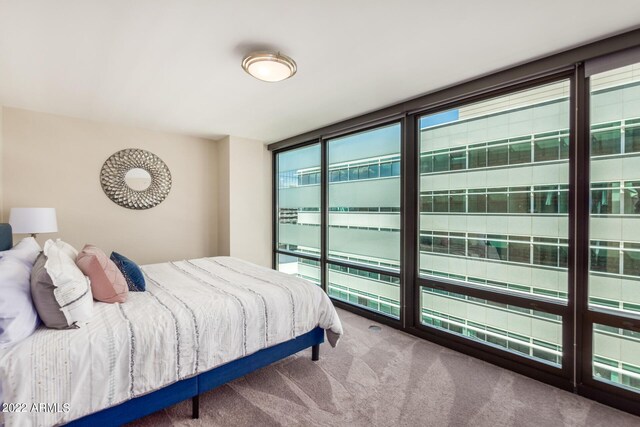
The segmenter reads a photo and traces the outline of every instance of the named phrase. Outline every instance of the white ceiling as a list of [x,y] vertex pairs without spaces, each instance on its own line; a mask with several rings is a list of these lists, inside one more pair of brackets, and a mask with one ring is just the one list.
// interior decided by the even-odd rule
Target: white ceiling
[[[273,142],[503,68],[640,26],[640,0],[412,0],[251,0],[0,0],[0,105],[103,121],[215,138],[231,135]],[[250,77],[239,67],[243,56],[255,48],[276,48],[297,60],[298,72],[294,78],[280,83],[264,83]]]

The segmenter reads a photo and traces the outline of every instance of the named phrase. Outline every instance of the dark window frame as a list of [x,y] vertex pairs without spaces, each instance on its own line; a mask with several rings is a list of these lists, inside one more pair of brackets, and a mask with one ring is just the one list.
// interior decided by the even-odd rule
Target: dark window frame
[[[402,123],[401,175],[401,215],[403,226],[401,234],[401,266],[399,274],[382,273],[401,278],[400,321],[334,300],[336,306],[445,346],[619,408],[640,415],[640,395],[592,378],[591,369],[593,323],[640,331],[640,317],[620,317],[618,313],[599,308],[589,308],[586,287],[576,285],[587,280],[589,260],[588,224],[589,220],[589,150],[591,145],[588,114],[589,90],[583,61],[639,46],[640,30],[635,30],[461,84],[295,137],[271,144],[275,166],[277,153],[312,143],[321,143],[321,170],[327,171],[326,140],[398,121]],[[571,79],[569,139],[572,143],[569,157],[570,177],[568,204],[570,229],[568,250],[569,282],[567,304],[543,298],[524,298],[520,295],[477,288],[452,279],[440,278],[433,280],[418,277],[417,268],[419,197],[415,184],[420,177],[417,117],[522,89],[565,78]],[[438,330],[420,325],[420,299],[421,285],[426,285],[524,308],[532,308],[563,316],[563,353],[561,369]],[[322,283],[325,289],[328,263],[334,262],[326,259],[327,202],[328,174],[322,173],[321,254],[313,259],[321,262]],[[274,266],[279,251],[276,245],[277,222],[273,221],[274,241],[273,252]],[[274,173],[274,219],[277,211],[276,178]],[[574,342],[581,351],[573,353]],[[559,144],[563,160],[563,141]]]

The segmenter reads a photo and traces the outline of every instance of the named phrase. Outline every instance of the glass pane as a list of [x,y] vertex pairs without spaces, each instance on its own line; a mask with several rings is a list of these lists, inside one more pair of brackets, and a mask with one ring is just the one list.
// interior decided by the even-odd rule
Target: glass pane
[[[593,126],[591,134],[591,152],[592,156],[599,156],[616,154],[620,154],[621,150],[621,136],[619,128],[615,127],[612,129],[601,130]],[[614,126],[618,124],[615,122]]]
[[455,192],[451,192],[449,203],[449,212],[453,212],[464,213],[466,212],[466,197],[464,191],[457,191]]
[[435,154],[433,157],[434,161],[433,162],[433,168],[434,172],[438,172],[447,171],[449,170],[449,156],[448,151],[443,152],[445,153]]
[[558,246],[554,245],[541,245],[537,244],[539,245],[534,245],[534,263],[538,265],[557,267],[559,265],[558,252]]
[[636,152],[640,152],[640,120],[633,123],[627,122],[627,126],[625,129],[625,153]]
[[423,287],[421,294],[421,324],[452,332],[472,340],[499,347],[520,355],[558,366],[562,365],[562,319],[558,316],[530,309],[512,306],[441,290]]
[[594,345],[593,360],[593,378],[629,389],[636,392],[640,392],[640,333],[625,329],[620,329],[594,323],[593,340]]
[[[358,167],[349,167],[349,179],[351,180],[355,180],[359,179],[359,171]],[[391,166],[389,163],[388,170],[389,176],[391,172]]]
[[487,152],[486,145],[481,143],[480,145],[475,147],[473,146],[469,147],[468,151],[469,161],[469,168],[483,168],[487,166],[486,156]]
[[509,164],[530,163],[531,161],[531,142],[525,142],[523,143],[514,143],[509,145]]
[[509,194],[509,213],[519,214],[526,214],[530,213],[531,192],[520,192],[514,191]]
[[[536,295],[563,300],[567,298],[568,210],[569,167],[568,163],[570,115],[569,99],[570,85],[568,81],[562,81],[460,107],[445,114],[436,114],[422,117],[420,121],[420,242],[419,265],[421,277],[446,277],[497,290],[508,290],[528,295]],[[429,159],[433,159],[433,166],[422,166]]]
[[487,197],[486,194],[475,194],[473,193],[468,195],[468,213],[486,213],[487,211],[486,201]]
[[487,213],[508,213],[508,192],[502,193],[495,193],[487,195]]
[[[319,255],[320,245],[320,182],[320,161],[321,153],[319,143],[313,145],[276,154],[278,190],[277,194],[278,218],[277,237],[278,249],[315,255]],[[331,171],[336,181],[340,176],[340,171]]]
[[355,268],[328,264],[328,293],[330,297],[373,311],[395,318],[399,318],[400,312],[399,298],[400,294],[399,287],[399,278],[388,275],[368,272]]
[[535,143],[535,156],[534,160],[537,162],[545,161],[558,160],[560,157],[560,151],[559,138],[536,138]]
[[277,254],[277,270],[289,274],[305,279],[319,286],[321,285],[320,278],[320,262],[317,260],[310,260],[303,258],[282,254]]
[[450,152],[450,170],[455,170],[466,169],[466,150],[458,150]]
[[640,182],[640,157],[638,153],[638,131],[640,124],[640,63],[596,74],[590,78],[590,113],[591,133],[590,250],[589,301],[591,307],[601,307],[615,310],[622,316],[640,314],[640,200],[639,196]]
[[488,166],[502,166],[508,164],[508,151],[509,147],[503,144],[498,146],[488,146]]
[[555,214],[559,212],[558,197],[558,193],[557,186],[534,186],[534,212],[540,214]]
[[328,256],[334,259],[398,270],[400,246],[400,181],[399,177],[401,128],[399,123],[327,141],[329,169],[341,167],[353,168],[357,163],[358,173],[357,179],[338,182],[330,182],[328,191],[329,223],[328,238]]

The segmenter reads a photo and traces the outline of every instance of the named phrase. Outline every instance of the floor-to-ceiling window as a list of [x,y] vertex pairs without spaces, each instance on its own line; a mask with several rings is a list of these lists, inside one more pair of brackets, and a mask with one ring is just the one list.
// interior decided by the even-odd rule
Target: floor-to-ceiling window
[[640,62],[598,73],[590,77],[590,196],[588,297],[590,316],[592,312],[601,317],[588,323],[592,329],[591,375],[598,381],[635,392],[640,392],[640,261]]
[[[443,112],[417,118],[420,150],[419,207],[419,281],[421,285],[420,323],[551,365],[561,366],[563,351],[563,316],[545,311],[542,301],[556,305],[561,312],[566,306],[568,291],[569,211],[570,81],[561,80],[473,103],[456,106],[448,111],[449,121],[435,124],[432,118]],[[516,295],[522,299],[507,303],[491,300],[495,294]],[[483,298],[466,294],[466,286],[486,290]],[[534,309],[526,302],[540,302],[540,308]]]
[[399,122],[350,135],[327,140],[328,160],[328,189],[327,290],[329,295],[336,299],[396,318],[400,315],[400,281],[399,276],[401,220],[400,215],[401,127]]
[[466,96],[453,89],[451,98],[425,95],[423,106],[415,102],[399,103],[394,115],[387,108],[374,118],[319,130],[308,142],[276,149],[274,262],[279,269],[321,285],[338,305],[412,333],[560,386],[640,414],[640,58],[640,47],[576,64],[575,59],[561,67],[494,86],[491,78],[485,91],[475,86]]
[[276,253],[275,253],[277,268],[284,272],[297,275],[314,283],[320,285],[321,281],[320,268],[320,253],[321,231],[320,225],[321,185],[322,175],[320,169],[321,155],[320,144],[315,144],[288,151],[277,156],[275,168],[276,201],[277,209],[275,216]]

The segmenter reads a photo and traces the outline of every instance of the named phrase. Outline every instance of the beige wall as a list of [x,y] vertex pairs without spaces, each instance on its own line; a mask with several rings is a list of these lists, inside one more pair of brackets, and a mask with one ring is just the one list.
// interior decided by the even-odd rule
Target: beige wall
[[[4,108],[2,114],[0,172],[0,210],[6,222],[11,207],[53,207],[57,209],[59,233],[39,236],[41,244],[48,237],[62,237],[79,249],[86,243],[95,244],[107,252],[117,250],[141,264],[214,255],[218,255],[218,187],[217,183],[218,143],[205,139],[143,130],[9,108]],[[173,180],[172,190],[166,200],[154,208],[141,211],[126,209],[113,203],[103,192],[99,180],[101,165],[112,153],[125,148],[141,148],[155,153],[169,166]]]
[[[106,251],[117,250],[141,263],[149,263],[216,255],[230,255],[271,267],[271,154],[261,142],[231,136],[216,142],[204,139],[94,122],[4,107],[0,109],[0,220],[8,221],[10,207],[56,207],[58,216],[59,233],[39,236],[41,244],[48,238],[61,237],[80,249],[85,243],[95,244]],[[142,148],[155,153],[167,163],[173,178],[172,190],[165,201],[152,209],[141,211],[125,209],[111,202],[102,191],[99,180],[99,172],[104,161],[113,153],[123,148]]]
[[229,255],[247,260],[271,268],[272,221],[271,190],[272,181],[271,168],[271,154],[261,142],[231,136],[217,142],[219,151],[219,165],[222,161],[218,177],[220,201],[219,242],[220,254]]
[[0,105],[0,222],[4,222],[3,198],[3,151],[3,109]]
[[230,138],[228,137],[216,142],[218,153],[218,167],[217,171],[218,193],[218,255],[230,255],[230,162],[230,155],[229,148]]

